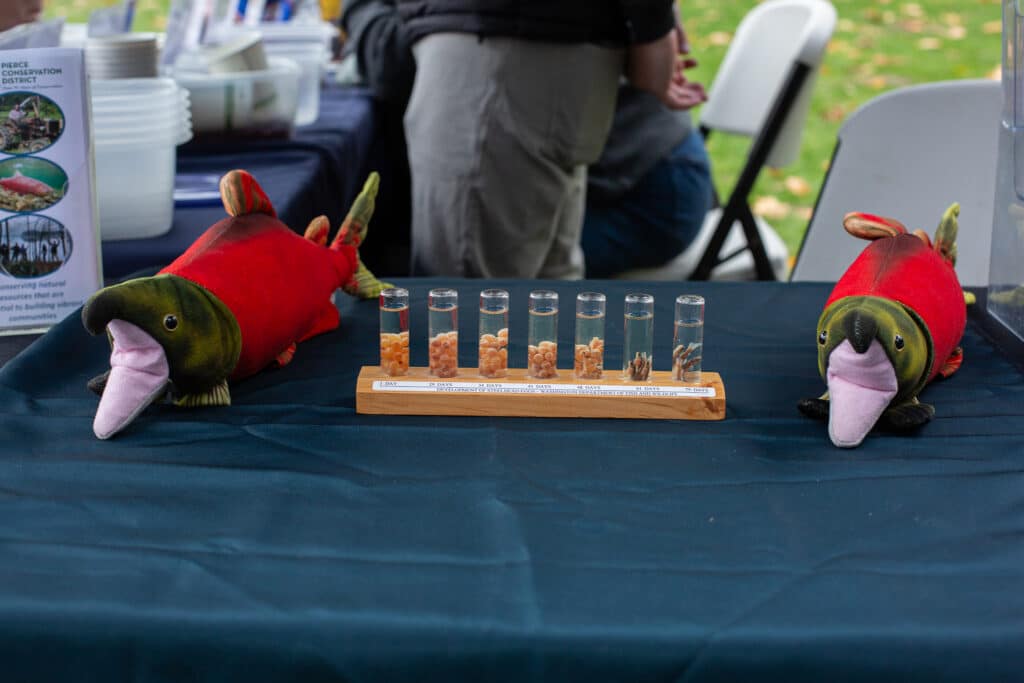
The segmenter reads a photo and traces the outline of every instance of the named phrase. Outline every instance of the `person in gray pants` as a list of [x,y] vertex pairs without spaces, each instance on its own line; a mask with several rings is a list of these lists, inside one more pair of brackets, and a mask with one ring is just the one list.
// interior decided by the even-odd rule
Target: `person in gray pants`
[[412,250],[414,274],[457,277],[578,278],[584,274],[580,241],[586,186],[586,165],[598,160],[613,119],[619,77],[624,73],[636,87],[660,93],[668,89],[678,48],[672,0],[518,0],[398,0],[417,65],[414,86],[404,118],[412,182]]

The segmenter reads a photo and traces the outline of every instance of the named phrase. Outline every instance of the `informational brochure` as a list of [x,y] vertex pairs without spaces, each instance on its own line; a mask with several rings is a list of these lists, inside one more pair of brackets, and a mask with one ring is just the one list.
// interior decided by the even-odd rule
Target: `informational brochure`
[[83,51],[74,47],[0,51],[0,335],[43,331],[76,310],[103,283],[91,143],[88,94]]

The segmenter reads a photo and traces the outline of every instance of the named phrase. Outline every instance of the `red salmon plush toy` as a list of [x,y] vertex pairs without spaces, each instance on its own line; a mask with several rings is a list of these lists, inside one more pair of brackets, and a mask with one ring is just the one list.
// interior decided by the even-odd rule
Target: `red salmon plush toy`
[[917,428],[931,420],[935,408],[918,400],[919,393],[933,378],[950,376],[962,362],[961,340],[966,324],[965,296],[954,270],[959,207],[955,204],[945,211],[934,242],[920,229],[911,234],[897,220],[856,212],[844,217],[844,227],[850,234],[872,241],[838,281],[825,306],[817,327],[818,368],[829,389],[821,398],[801,400],[799,410],[812,417],[828,420],[830,440],[839,447],[856,447],[877,423],[898,431]]
[[378,176],[372,173],[330,246],[326,246],[330,224],[323,215],[313,220],[302,237],[278,220],[269,199],[249,173],[237,170],[224,175],[220,183],[221,198],[229,216],[210,227],[181,256],[154,276],[131,280],[100,290],[87,301],[82,312],[83,324],[94,335],[106,330],[112,345],[111,370],[90,382],[90,387],[102,395],[93,426],[96,437],[107,439],[131,423],[144,408],[170,391],[178,405],[229,405],[228,381],[245,378],[273,364],[283,366],[291,360],[297,343],[338,326],[340,317],[331,297],[339,287],[353,295],[373,299],[385,287],[361,263],[357,250],[365,236],[379,184]]

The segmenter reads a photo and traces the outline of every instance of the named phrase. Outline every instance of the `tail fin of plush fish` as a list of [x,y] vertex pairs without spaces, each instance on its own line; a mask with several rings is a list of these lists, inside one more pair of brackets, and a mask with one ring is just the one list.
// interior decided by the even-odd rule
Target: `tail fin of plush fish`
[[332,248],[337,248],[341,245],[346,244],[358,248],[364,240],[368,229],[369,222],[375,210],[375,202],[379,187],[379,174],[373,171],[367,179],[362,190],[353,203],[347,215],[332,244]]
[[873,240],[895,236],[899,234],[907,234],[908,230],[902,223],[894,219],[861,212],[852,212],[845,215],[843,221],[843,226],[849,234],[862,239]]
[[277,218],[276,212],[269,199],[252,175],[243,170],[233,170],[222,176],[219,187],[222,201],[226,211],[229,215],[234,217],[252,214],[262,214]]
[[957,257],[957,250],[956,241],[958,230],[958,217],[961,206],[957,203],[953,203],[945,212],[936,231],[933,248],[951,265],[955,266]]
[[337,250],[345,246],[350,246],[356,249],[358,266],[351,279],[341,287],[348,294],[362,298],[375,298],[390,285],[377,279],[363,263],[358,254],[358,248],[364,240],[375,208],[376,195],[379,189],[379,175],[374,171],[368,177],[361,192],[354,201],[330,248]]

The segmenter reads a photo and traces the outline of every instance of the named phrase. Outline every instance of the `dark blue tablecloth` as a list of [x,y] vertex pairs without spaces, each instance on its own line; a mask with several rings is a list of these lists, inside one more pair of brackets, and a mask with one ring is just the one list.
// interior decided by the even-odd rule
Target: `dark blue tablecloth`
[[[220,175],[237,167],[251,172],[267,192],[279,215],[290,227],[301,232],[311,219],[319,215],[327,215],[335,228],[340,223],[367,174],[375,132],[373,101],[366,91],[329,88],[322,91],[320,117],[314,124],[298,129],[292,139],[191,143],[179,149],[177,171],[179,175]],[[163,236],[141,240],[105,241],[102,246],[105,278],[119,278],[141,269],[166,265],[186,249],[208,226],[225,215],[221,205],[215,203],[202,206],[176,206],[171,230]]]
[[[794,403],[823,389],[816,370],[815,323],[830,287],[816,284],[686,283],[707,298],[705,369],[721,372],[728,396],[727,419],[720,422],[362,416],[354,412],[354,384],[360,365],[376,363],[377,304],[341,299],[342,327],[300,345],[292,365],[236,384],[231,408],[149,410],[122,436],[100,443],[90,433],[96,403],[83,384],[106,367],[106,341],[88,337],[74,318],[62,323],[0,371],[0,655],[9,681],[527,681],[1020,681],[1024,653],[1024,376],[970,323],[962,371],[922,396],[937,407],[936,419],[915,436],[873,435],[856,451],[831,448],[824,425],[801,418]],[[513,292],[512,358],[523,354],[526,283],[456,282],[463,301],[461,358],[474,358],[476,294],[483,285],[504,284]],[[656,296],[656,368],[667,367],[675,284],[643,285]],[[636,283],[550,283],[568,304],[584,286],[608,293],[610,321],[622,319],[621,297]],[[413,292],[413,363],[424,363],[425,293],[436,281],[407,281]],[[622,330],[609,324],[609,367],[618,364]],[[562,314],[562,340],[570,339],[571,319]]]

